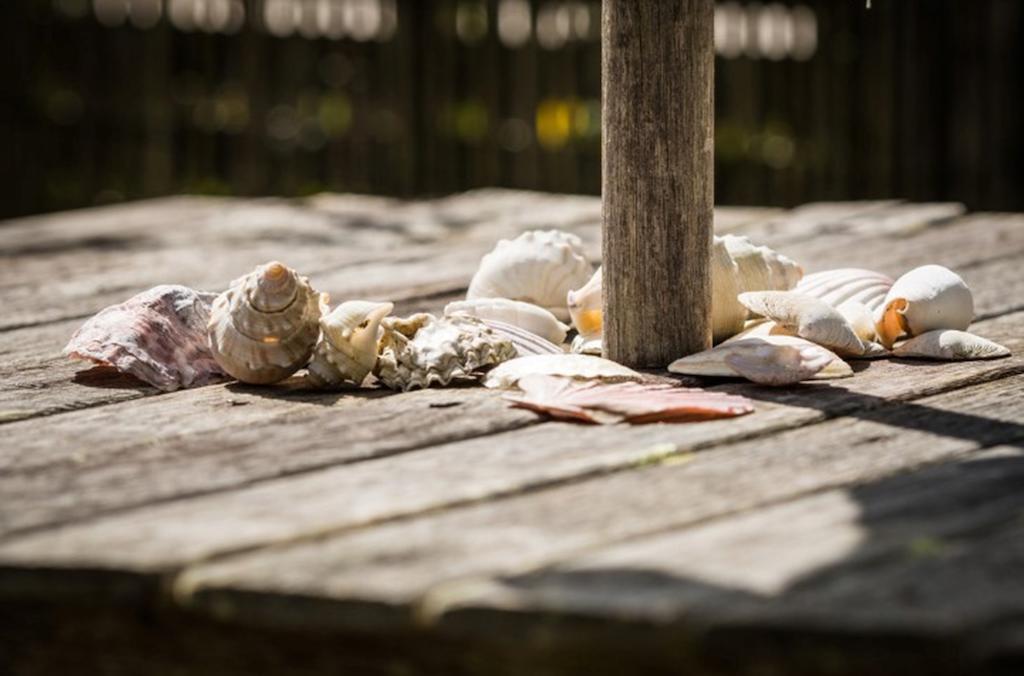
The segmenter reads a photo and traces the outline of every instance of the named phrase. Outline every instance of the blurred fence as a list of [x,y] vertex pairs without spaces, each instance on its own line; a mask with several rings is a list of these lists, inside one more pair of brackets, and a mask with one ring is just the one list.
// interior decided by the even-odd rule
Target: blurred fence
[[[490,185],[597,194],[600,188],[600,4],[595,0],[14,0],[5,13],[0,115],[8,141],[0,188],[3,216],[180,192],[298,195],[327,190],[406,195],[437,194]],[[789,204],[816,199],[900,196],[915,199],[958,199],[975,208],[1024,209],[1024,79],[1021,75],[1024,8],[1019,0],[874,0],[869,11],[862,0],[802,0],[779,3],[720,2],[716,12],[716,194],[718,203]]]

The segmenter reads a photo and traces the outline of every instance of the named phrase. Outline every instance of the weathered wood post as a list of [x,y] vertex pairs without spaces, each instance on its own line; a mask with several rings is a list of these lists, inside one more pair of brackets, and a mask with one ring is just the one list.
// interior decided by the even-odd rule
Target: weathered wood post
[[709,262],[712,238],[713,181],[713,0],[602,0],[603,169],[603,238],[604,356],[633,367],[663,367],[678,357],[708,348],[711,340],[711,282]]

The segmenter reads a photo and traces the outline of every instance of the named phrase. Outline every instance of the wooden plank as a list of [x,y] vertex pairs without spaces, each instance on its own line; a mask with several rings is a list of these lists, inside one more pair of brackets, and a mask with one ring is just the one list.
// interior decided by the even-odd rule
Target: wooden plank
[[[169,482],[236,482],[242,490],[88,519],[97,512],[143,504],[149,498],[139,494],[153,486],[135,486],[133,495],[106,479],[112,471],[100,456],[92,467],[49,468],[33,474],[38,482],[26,486],[24,471],[11,472],[0,484],[0,494],[15,494],[21,507],[17,520],[41,525],[75,517],[87,522],[13,540],[0,550],[0,559],[17,568],[18,564],[61,570],[71,567],[159,571],[188,561],[492,497],[514,493],[663,460],[726,442],[757,437],[757,447],[767,443],[765,434],[845,415],[870,420],[892,407],[903,412],[924,409],[894,403],[1024,372],[1024,358],[980,364],[879,363],[839,387],[812,387],[773,391],[731,384],[722,388],[758,397],[758,413],[745,418],[692,425],[596,428],[551,423],[526,430],[421,449],[415,453],[370,463],[321,470],[315,474],[255,485],[243,463],[219,470],[214,461],[196,458],[189,467],[121,454],[116,474],[119,480],[137,463]],[[1020,351],[1024,346],[1018,330],[1024,314],[990,321],[981,328]],[[312,423],[294,419],[272,439],[302,437]],[[73,516],[60,501],[70,486],[80,485]],[[224,421],[230,429],[210,444],[231,443],[237,421]],[[247,450],[247,457],[283,452],[279,449]],[[255,435],[268,435],[268,425],[256,428]],[[774,481],[772,487],[786,488],[786,481]],[[187,437],[174,445],[187,448]],[[59,416],[62,423],[78,414]]]

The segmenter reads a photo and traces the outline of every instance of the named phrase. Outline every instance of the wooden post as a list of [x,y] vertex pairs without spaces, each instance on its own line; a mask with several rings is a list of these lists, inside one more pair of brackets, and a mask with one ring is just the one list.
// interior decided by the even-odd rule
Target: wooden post
[[632,367],[663,367],[676,358],[709,348],[711,340],[711,281],[710,260],[713,210],[713,0],[603,0],[602,19],[603,152],[602,160],[603,240],[604,354],[609,358]]

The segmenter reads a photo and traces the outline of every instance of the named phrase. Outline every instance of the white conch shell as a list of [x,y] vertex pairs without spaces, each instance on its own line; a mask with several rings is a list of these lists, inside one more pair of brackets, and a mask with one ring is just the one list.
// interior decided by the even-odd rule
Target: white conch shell
[[384,334],[380,342],[380,352],[375,373],[382,383],[390,388],[406,391],[416,388],[425,388],[435,384],[445,386],[457,379],[474,378],[474,371],[517,357],[517,350],[510,340],[501,336],[480,319],[464,314],[457,314],[440,318],[423,312],[404,319],[389,317],[383,321]]
[[753,312],[762,315],[802,338],[835,351],[842,355],[862,355],[865,351],[864,344],[844,317],[836,310],[823,301],[794,292],[778,291],[761,291],[740,294],[739,301]]
[[973,297],[969,288],[959,276],[947,268],[937,265],[926,265],[911,270],[898,279],[888,292],[883,305],[875,314],[875,323],[880,342],[887,348],[891,348],[895,341],[904,336],[915,336],[937,329],[966,330],[974,318]]
[[512,240],[500,240],[494,249],[483,257],[479,268],[470,283],[466,299],[487,298],[505,298],[533,303],[549,310],[560,320],[569,320],[566,298],[569,291],[581,287],[591,277],[592,267],[584,253],[582,242],[578,236],[558,230],[534,230],[525,232]]
[[[712,333],[714,342],[718,343],[742,331],[750,312],[736,299],[739,294],[748,291],[773,290],[790,290],[802,277],[802,268],[792,260],[767,247],[754,245],[746,237],[726,235],[714,237],[711,258],[712,282]],[[568,304],[578,331],[590,343],[602,337],[602,289],[601,268],[584,287],[570,294]]]
[[517,326],[493,319],[483,319],[484,324],[495,331],[500,336],[509,340],[516,349],[518,356],[524,356],[540,354],[561,354],[565,352],[564,348],[532,332]]
[[567,305],[573,323],[580,337],[585,341],[601,340],[603,325],[602,311],[602,267],[598,269],[584,286],[578,289],[569,291],[567,297]]
[[380,323],[393,308],[393,302],[347,301],[341,304],[319,320],[322,334],[308,367],[309,380],[317,387],[337,387],[347,385],[359,386],[377,363],[378,342],[383,332]]
[[561,344],[565,340],[569,327],[544,308],[534,304],[505,298],[477,298],[449,303],[444,309],[444,315],[463,313],[487,320],[495,320],[516,326],[531,332],[555,344]]
[[1003,346],[982,337],[963,331],[946,329],[925,332],[898,345],[893,352],[894,356],[902,358],[909,357],[945,360],[967,360],[1000,358],[1010,356],[1010,351]]
[[559,355],[538,355],[514,359],[504,363],[487,373],[484,379],[484,385],[489,388],[514,388],[521,377],[535,374],[597,380],[608,382],[644,381],[643,375],[617,363],[595,356],[575,354],[563,354]]
[[806,295],[821,299],[833,307],[837,307],[849,301],[855,301],[864,304],[872,314],[882,305],[886,295],[894,283],[893,279],[883,274],[869,270],[857,268],[841,268],[814,273],[804,276],[793,290]]
[[208,332],[209,346],[216,361],[228,374],[241,381],[256,384],[266,384],[280,381],[307,364],[320,333],[318,321],[326,306],[326,297],[311,288],[307,279],[281,263],[274,261],[258,267],[251,273],[234,281],[228,290],[218,296],[212,306]]
[[849,365],[828,349],[801,338],[793,336],[770,334],[727,341],[711,349],[679,359],[669,365],[668,370],[677,374],[707,377],[743,377],[766,384],[785,384],[807,380],[835,379],[852,376],[853,372]]

